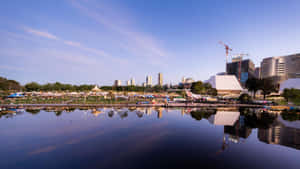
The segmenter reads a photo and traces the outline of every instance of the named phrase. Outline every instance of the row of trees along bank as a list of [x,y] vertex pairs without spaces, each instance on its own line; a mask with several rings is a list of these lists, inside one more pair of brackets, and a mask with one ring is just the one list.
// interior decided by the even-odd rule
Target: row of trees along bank
[[273,79],[268,78],[262,79],[251,78],[246,81],[246,87],[249,91],[253,93],[253,97],[255,98],[257,91],[261,90],[265,100],[266,96],[272,93],[273,92],[275,92],[279,89],[274,84],[272,80]]

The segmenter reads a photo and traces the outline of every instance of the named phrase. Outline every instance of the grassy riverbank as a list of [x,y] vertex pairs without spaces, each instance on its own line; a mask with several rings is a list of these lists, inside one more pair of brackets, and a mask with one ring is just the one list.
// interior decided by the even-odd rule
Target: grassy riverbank
[[[138,101],[144,101],[147,99],[120,99],[122,98],[114,99],[106,99],[102,96],[90,96],[86,97],[51,97],[47,98],[43,97],[30,97],[18,98],[10,99],[0,100],[0,104],[12,104],[10,103],[17,104],[118,104],[127,103],[132,104],[137,102]],[[146,100],[149,101],[151,100]]]

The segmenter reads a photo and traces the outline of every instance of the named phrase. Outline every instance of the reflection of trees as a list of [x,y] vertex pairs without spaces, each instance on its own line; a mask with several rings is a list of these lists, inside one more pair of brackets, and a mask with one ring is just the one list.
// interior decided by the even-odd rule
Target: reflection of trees
[[89,108],[87,107],[80,107],[79,110],[89,110]]
[[264,113],[253,113],[245,114],[245,125],[250,127],[253,128],[270,128],[274,122],[277,117],[278,116],[273,114],[262,112]]
[[67,108],[66,111],[68,113],[74,112],[76,109],[77,108]]
[[240,106],[239,111],[241,115],[252,113],[253,113],[251,110],[251,109],[243,107],[241,107]]
[[57,110],[59,111],[54,111],[55,115],[58,116],[62,115],[63,110],[62,112],[62,110]]
[[300,113],[293,112],[289,112],[286,110],[284,110],[281,114],[282,118],[285,120],[289,121],[293,121],[300,120]]
[[128,117],[128,111],[119,111],[118,113],[119,115],[122,119]]
[[108,112],[108,115],[111,119],[114,115],[114,112],[115,111],[111,110]]
[[27,112],[33,115],[39,114],[40,110],[41,109],[26,109],[26,113]]
[[197,120],[201,120],[203,118],[208,119],[211,115],[216,114],[216,110],[198,110],[194,111],[191,111],[190,113],[192,118],[196,119]]
[[144,113],[140,111],[136,111],[137,116],[140,118],[142,118]]

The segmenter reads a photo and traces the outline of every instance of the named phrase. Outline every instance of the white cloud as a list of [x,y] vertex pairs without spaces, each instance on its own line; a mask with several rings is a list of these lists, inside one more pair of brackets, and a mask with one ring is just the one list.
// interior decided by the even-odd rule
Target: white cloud
[[110,57],[110,55],[105,52],[104,51],[92,48],[86,47],[78,42],[72,41],[63,41],[63,43],[69,46],[77,47],[78,48],[82,50],[88,51],[88,52],[96,54],[102,56],[106,57]]
[[114,61],[116,61],[124,64],[125,62],[125,60],[123,59],[115,58],[109,54],[102,50],[92,48],[84,46],[84,45],[80,43],[75,41],[63,40],[63,38],[59,38],[56,36],[50,33],[38,30],[28,27],[24,27],[24,31],[32,34],[38,36],[44,37],[50,39],[54,39],[66,45],[73,47],[75,47],[81,50],[86,51],[93,54],[104,57],[109,58]]
[[[145,57],[150,63],[159,64],[161,65],[163,61],[167,59],[170,55],[165,49],[161,47],[160,43],[152,36],[148,34],[142,33],[135,30],[132,25],[128,27],[128,24],[120,24],[123,23],[132,23],[130,19],[126,18],[126,15],[116,13],[116,11],[121,11],[119,10],[106,10],[111,8],[104,7],[97,5],[93,4],[89,4],[89,2],[85,1],[83,2],[79,0],[71,0],[71,4],[81,12],[103,25],[113,32],[114,32],[122,36],[120,39],[125,38],[125,42],[119,43],[121,48],[122,48],[137,56],[141,57]],[[111,12],[114,11],[115,13]],[[159,60],[159,62],[156,61]]]
[[55,36],[56,35],[51,34],[46,31],[42,31],[34,29],[27,27],[22,28],[28,33],[38,36],[50,39],[57,40],[59,39]]
[[81,44],[77,42],[69,41],[64,41],[65,44],[70,46],[79,47],[81,46]]

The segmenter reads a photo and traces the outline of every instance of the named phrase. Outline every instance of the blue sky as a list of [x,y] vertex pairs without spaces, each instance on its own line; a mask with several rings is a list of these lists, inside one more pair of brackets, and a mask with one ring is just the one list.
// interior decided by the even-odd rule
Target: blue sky
[[157,83],[157,73],[162,72],[164,76],[164,83],[178,83],[183,76],[193,78],[197,80],[206,80],[212,75],[225,70],[225,50],[218,42],[223,41],[233,48],[232,54],[247,53],[257,66],[264,57],[287,55],[300,52],[300,1],[296,0],[199,0],[99,0],[28,0],[24,1],[14,0],[0,2],[0,75],[12,79],[18,80],[23,84],[28,82],[35,81],[42,83],[59,81],[65,83],[79,84],[86,83],[102,85],[111,85],[115,79],[120,79],[123,83],[134,76],[138,84],[144,82],[147,75],[152,75],[154,83]]

